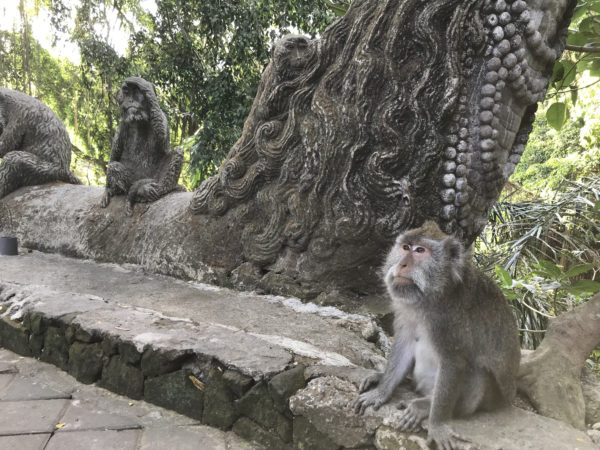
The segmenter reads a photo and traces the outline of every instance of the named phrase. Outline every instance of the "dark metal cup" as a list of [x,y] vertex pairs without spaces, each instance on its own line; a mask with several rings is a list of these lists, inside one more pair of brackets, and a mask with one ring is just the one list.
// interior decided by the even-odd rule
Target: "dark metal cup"
[[0,237],[0,255],[14,256],[18,254],[18,241],[16,237]]

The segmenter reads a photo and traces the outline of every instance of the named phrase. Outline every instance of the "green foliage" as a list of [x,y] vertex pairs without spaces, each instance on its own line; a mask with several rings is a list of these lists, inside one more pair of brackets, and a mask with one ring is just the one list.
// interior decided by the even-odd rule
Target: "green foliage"
[[[86,176],[93,182],[101,183],[118,119],[117,93],[123,79],[131,75],[144,77],[155,84],[161,105],[170,119],[172,146],[184,145],[187,151],[188,177],[184,184],[194,189],[200,181],[214,172],[241,132],[256,92],[261,73],[268,62],[273,41],[285,33],[296,32],[317,36],[335,17],[335,12],[322,0],[277,1],[273,0],[156,0],[156,10],[152,12],[143,9],[137,0],[80,0],[72,11],[64,0],[30,0],[25,3],[45,6],[49,12],[55,41],[67,38],[79,48],[81,62],[77,67],[52,57],[32,38],[30,17],[22,13],[22,29],[0,35],[0,83],[39,96],[52,107],[73,132],[72,138],[81,149],[76,156],[94,164]],[[125,54],[117,52],[117,41],[129,35]],[[56,77],[66,71],[65,80],[58,85],[42,78]],[[43,54],[46,65],[41,68],[38,63]]]
[[576,105],[578,101],[578,89],[597,83],[600,76],[600,0],[579,0],[572,19],[567,40],[567,50],[555,64],[549,90],[549,100],[554,102],[547,110],[546,115],[549,125],[558,130],[564,125],[569,115],[569,109]]
[[539,199],[514,203],[501,202],[496,205],[490,215],[490,226],[476,243],[478,264],[486,271],[494,268],[499,285],[515,309],[520,328],[529,331],[522,334],[523,345],[535,348],[541,340],[549,318],[569,310],[600,290],[600,185],[600,175],[577,181],[563,181],[553,196],[546,201]]
[[[534,265],[534,270],[526,273],[519,279],[513,279],[508,271],[499,266],[494,267],[500,286],[507,299],[513,301],[513,305],[516,310],[520,329],[525,330],[544,330],[549,319],[578,304],[584,299],[600,291],[600,283],[595,281],[578,279],[579,276],[588,273],[595,267],[591,264],[578,265],[564,271],[562,267],[549,260],[541,260]],[[539,333],[522,333],[522,342],[525,347],[534,348],[540,343],[543,335]]]
[[338,16],[343,16],[347,11],[350,5],[350,0],[324,0],[325,4]]

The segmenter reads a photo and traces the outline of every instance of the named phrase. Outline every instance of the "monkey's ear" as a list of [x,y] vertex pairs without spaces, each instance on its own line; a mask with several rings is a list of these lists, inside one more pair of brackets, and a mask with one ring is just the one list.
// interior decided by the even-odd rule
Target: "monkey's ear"
[[450,270],[453,281],[458,282],[462,282],[462,277],[465,261],[465,251],[463,246],[461,242],[457,239],[453,237],[447,238],[445,243],[446,253],[448,257],[450,264]]

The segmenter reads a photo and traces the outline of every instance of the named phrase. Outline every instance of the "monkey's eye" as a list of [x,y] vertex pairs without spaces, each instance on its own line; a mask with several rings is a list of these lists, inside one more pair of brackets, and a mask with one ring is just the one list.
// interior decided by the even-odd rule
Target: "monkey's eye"
[[404,244],[402,247],[402,249],[406,251],[410,251],[410,246],[408,244]]
[[423,247],[417,246],[419,247],[416,247],[414,251],[418,253],[423,253],[425,252],[425,248]]

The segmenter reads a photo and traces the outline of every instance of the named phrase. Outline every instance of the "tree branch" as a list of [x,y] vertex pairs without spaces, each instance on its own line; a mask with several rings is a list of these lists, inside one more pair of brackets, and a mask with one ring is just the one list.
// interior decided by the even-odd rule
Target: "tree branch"
[[106,173],[107,167],[107,162],[101,159],[95,158],[87,154],[82,150],[73,144],[71,144],[71,148],[72,152],[76,154],[80,158],[83,160],[93,164],[101,169],[103,173]]
[[584,46],[566,45],[565,49],[568,50],[577,52],[594,53],[600,53],[600,47],[588,47]]

